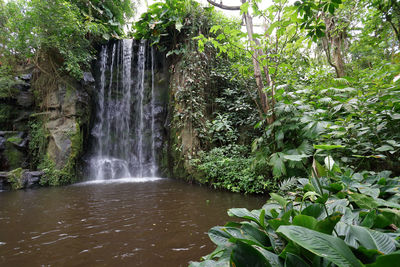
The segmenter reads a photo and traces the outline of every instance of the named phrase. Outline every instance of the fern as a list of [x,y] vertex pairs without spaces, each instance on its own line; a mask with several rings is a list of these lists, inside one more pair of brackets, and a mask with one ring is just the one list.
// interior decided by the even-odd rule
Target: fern
[[287,192],[291,190],[297,186],[299,185],[297,178],[293,177],[286,179],[282,181],[279,185],[279,191],[282,192]]

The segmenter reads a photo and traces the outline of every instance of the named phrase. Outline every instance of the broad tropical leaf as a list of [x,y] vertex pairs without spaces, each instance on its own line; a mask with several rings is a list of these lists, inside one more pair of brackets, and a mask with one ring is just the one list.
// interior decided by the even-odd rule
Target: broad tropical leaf
[[325,234],[302,227],[293,225],[291,226],[280,226],[277,232],[283,234],[289,239],[306,249],[321,257],[324,257],[339,266],[348,266],[357,267],[362,265],[354,255],[348,246],[340,238]]
[[208,235],[212,242],[217,245],[220,246],[225,246],[229,244],[229,241],[230,235],[228,234],[224,231],[223,230],[224,227],[217,226],[212,228],[208,231]]
[[235,246],[232,252],[230,260],[231,264],[231,266],[237,266],[237,267],[241,266],[246,267],[246,266],[251,267],[268,267],[273,266],[268,261],[263,255],[263,254],[256,249],[252,246],[248,244],[238,241]]
[[235,216],[243,219],[247,219],[253,221],[262,226],[262,224],[260,221],[260,219],[261,211],[253,211],[251,212],[245,208],[233,208],[228,210],[228,215],[231,216]]
[[310,265],[305,262],[302,258],[296,255],[291,253],[288,253],[286,254],[285,265],[283,266],[288,267],[309,267]]
[[361,226],[351,225],[350,235],[351,233],[359,243],[362,246],[368,249],[374,249],[379,251],[384,254],[388,254],[396,250],[396,241],[387,234]]
[[366,265],[368,267],[392,267],[397,265],[400,261],[400,254],[397,253],[393,253],[393,254],[378,256],[376,262]]

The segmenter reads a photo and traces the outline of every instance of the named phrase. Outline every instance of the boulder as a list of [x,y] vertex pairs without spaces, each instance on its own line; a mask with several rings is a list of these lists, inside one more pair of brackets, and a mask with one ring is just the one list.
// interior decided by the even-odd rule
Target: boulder
[[38,187],[40,186],[40,180],[41,178],[44,174],[44,172],[40,171],[25,171],[22,175],[22,180],[23,188],[28,189]]
[[21,91],[17,96],[17,103],[21,106],[26,108],[31,107],[34,103],[34,95],[29,91]]
[[32,78],[32,73],[26,73],[28,74],[21,75],[20,78],[21,79],[25,81],[25,82],[29,82]]
[[10,190],[27,189],[38,187],[40,186],[40,181],[45,172],[39,171],[31,171],[20,168],[7,172],[0,172],[0,191]]
[[68,160],[71,151],[71,147],[72,143],[71,137],[75,135],[78,130],[76,127],[76,123],[75,119],[62,117],[55,120],[50,121],[45,124],[45,126],[49,131],[50,135],[49,142],[47,150],[49,156],[56,165],[57,168],[61,168],[64,167]]
[[0,172],[0,191],[10,190],[11,188],[11,186],[9,182],[8,181],[8,172]]
[[29,165],[28,160],[28,146],[29,140],[27,132],[6,131],[2,131],[0,134],[0,171],[6,171],[14,169],[21,167],[25,168]]
[[4,136],[0,136],[0,152],[6,149],[6,141],[7,141],[5,137]]
[[95,82],[95,80],[92,73],[90,72],[84,72],[83,75],[83,81],[84,85],[87,85]]

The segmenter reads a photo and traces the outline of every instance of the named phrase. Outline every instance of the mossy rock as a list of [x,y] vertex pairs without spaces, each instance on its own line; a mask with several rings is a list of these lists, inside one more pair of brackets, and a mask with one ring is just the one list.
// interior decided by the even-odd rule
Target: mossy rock
[[16,145],[20,144],[21,143],[23,139],[21,137],[17,136],[14,136],[9,138],[8,137],[7,141]]
[[83,134],[81,130],[78,121],[75,124],[75,131],[70,131],[66,136],[70,142],[69,151],[68,157],[65,163],[61,165],[57,165],[57,163],[53,156],[48,152],[45,156],[42,162],[38,167],[40,170],[44,171],[44,175],[39,184],[44,185],[56,186],[70,184],[78,181],[77,168],[77,164],[81,157],[83,152]]
[[16,169],[22,166],[25,161],[25,154],[16,147],[13,143],[7,141],[6,148],[3,153],[7,160],[8,164],[10,170],[15,169]]
[[13,121],[17,118],[20,111],[14,106],[6,103],[1,103],[0,106],[0,126],[2,130],[13,130],[13,125],[14,125]]
[[23,187],[23,178],[22,176],[24,171],[22,168],[18,168],[9,172],[8,177],[8,181],[11,185],[12,189],[15,190],[22,189]]

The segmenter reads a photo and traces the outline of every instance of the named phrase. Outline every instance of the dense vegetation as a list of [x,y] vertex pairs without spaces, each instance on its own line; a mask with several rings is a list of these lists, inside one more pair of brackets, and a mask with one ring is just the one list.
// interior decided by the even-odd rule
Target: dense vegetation
[[[189,77],[195,85],[209,88],[194,96],[187,93],[180,120],[195,126],[192,131],[199,140],[199,147],[188,158],[193,179],[201,183],[235,192],[256,193],[276,191],[281,195],[271,193],[271,200],[261,210],[232,209],[227,213],[247,221],[227,223],[224,227],[214,227],[209,232],[210,239],[219,247],[200,262],[191,266],[360,266],[367,264],[374,266],[388,266],[398,259],[399,194],[400,138],[398,127],[400,122],[399,35],[400,7],[397,1],[362,0],[358,1],[298,1],[292,4],[284,0],[274,0],[269,7],[261,9],[261,1],[242,1],[242,6],[234,7],[221,2],[207,1],[215,6],[237,10],[243,21],[228,20],[212,8],[205,8],[208,24],[196,25],[192,20],[189,1],[168,1],[151,6],[136,25],[138,35],[154,40],[154,44],[169,50],[169,55],[176,56],[194,68]],[[263,27],[254,34],[253,19],[263,20]],[[250,34],[244,33],[239,25],[243,22]],[[183,37],[192,39],[183,44],[176,41]],[[169,9],[173,4],[181,7],[176,12]],[[189,83],[184,87],[194,89],[193,84]],[[204,57],[196,55],[203,52]]]
[[[192,263],[193,266],[311,266],[361,266],[365,264],[384,266],[399,259],[398,251],[400,150],[400,27],[400,4],[394,0],[303,0],[292,3],[286,0],[273,0],[268,7],[262,7],[260,0],[243,0],[241,6],[228,6],[219,1],[203,9],[197,1],[167,0],[150,6],[127,35],[150,40],[151,44],[166,52],[171,64],[171,73],[183,79],[171,89],[170,117],[170,136],[174,143],[171,153],[183,158],[184,163],[177,165],[189,179],[216,188],[245,193],[262,193],[276,191],[281,195],[271,193],[271,201],[258,211],[231,209],[228,213],[248,221],[212,228],[208,234],[218,248],[200,263]],[[133,12],[130,1],[70,1],[62,0],[0,1],[0,98],[13,98],[15,82],[14,76],[20,66],[32,64],[42,72],[58,78],[66,74],[80,80],[93,59],[96,45],[109,39],[123,37],[126,22]],[[31,153],[43,157],[44,151],[40,145],[45,134],[39,121],[32,121]],[[38,160],[34,163],[50,170],[47,175],[49,185],[57,174],[49,161]],[[227,19],[218,11],[219,7],[236,10],[241,20]],[[183,147],[184,134],[189,136],[190,146]],[[263,21],[256,31],[253,22]]]
[[[193,15],[191,11],[198,3],[186,1],[170,1],[154,4],[136,25],[137,36],[151,39],[159,46],[170,50],[169,55],[178,55],[190,54],[188,61],[196,53],[195,48],[207,56],[196,60],[209,63],[205,69],[198,64],[197,75],[209,79],[208,89],[212,99],[185,98],[204,118],[192,120],[203,143],[200,154],[191,162],[202,174],[198,181],[234,191],[253,193],[271,189],[271,181],[275,185],[287,178],[305,176],[313,162],[321,162],[323,157],[313,157],[315,150],[312,145],[327,144],[342,146],[332,154],[338,165],[352,167],[355,171],[370,170],[381,171],[387,169],[399,175],[400,136],[396,128],[400,120],[399,97],[399,61],[396,23],[399,19],[398,6],[395,1],[337,1],[301,1],[292,5],[287,1],[275,1],[266,9],[259,8],[259,1],[247,1],[237,12],[243,15],[248,14],[265,22],[263,29],[254,34],[251,41],[240,27],[240,21],[226,19],[215,10],[208,8],[201,14]],[[262,97],[257,90],[258,82],[254,71],[256,63],[261,71],[263,87]],[[195,40],[184,44],[176,42],[184,35]],[[181,9],[173,9],[175,5]]]
[[14,63],[20,63],[28,60],[40,69],[41,58],[54,53],[62,63],[62,67],[59,71],[64,71],[77,78],[82,78],[82,71],[88,68],[95,55],[94,44],[103,40],[107,40],[112,36],[116,38],[124,36],[123,28],[127,21],[133,14],[133,4],[129,1],[84,1],[76,0],[70,1],[62,0],[40,1],[10,1],[6,3],[2,0],[0,4],[0,55],[2,55],[2,69],[8,67],[16,67]]

